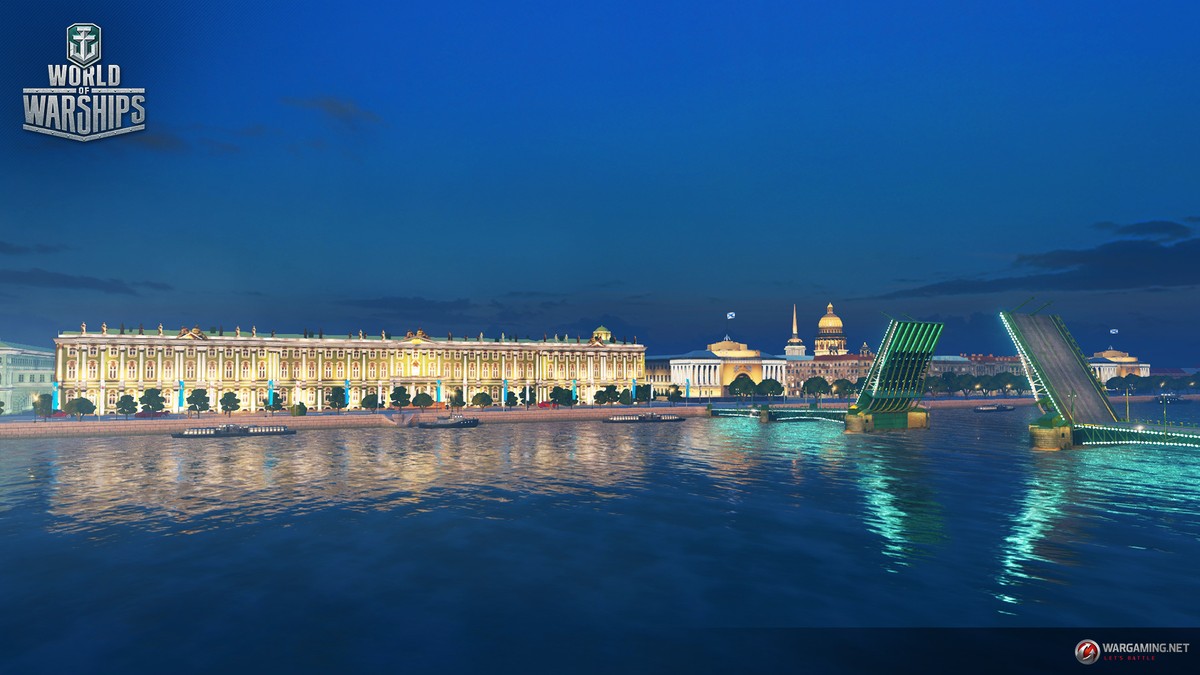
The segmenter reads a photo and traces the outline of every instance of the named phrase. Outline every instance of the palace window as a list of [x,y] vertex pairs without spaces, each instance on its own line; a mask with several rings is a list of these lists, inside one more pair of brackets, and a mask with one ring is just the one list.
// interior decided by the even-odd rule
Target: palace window
[[173,379],[173,365],[168,361],[164,366],[164,377],[167,379]]
[[316,377],[316,372],[315,365],[309,362],[307,370],[307,377],[311,379]]
[[332,368],[331,364],[327,363],[324,366],[324,378],[328,378],[332,377]]
[[233,362],[227,361],[224,365],[224,377],[227,379],[232,379],[234,376],[234,369]]
[[376,378],[376,367],[374,363],[368,365],[368,378],[372,379]]
[[75,379],[77,372],[76,362],[72,361],[68,362],[66,371],[68,379]]
[[459,378],[457,377],[461,377],[461,365],[457,364],[454,367],[454,377]]
[[117,362],[109,362],[108,367],[108,379],[116,379],[118,375],[117,374]]
[[108,406],[115,406],[117,399],[117,391],[109,391],[107,394],[107,402]]
[[155,364],[151,362],[146,365],[146,379],[154,379],[155,375]]
[[280,368],[280,379],[287,379],[288,375],[288,363],[281,363]]
[[258,364],[258,372],[257,376],[260,380],[266,377],[266,367],[265,363],[260,361]]
[[493,364],[491,368],[491,375],[493,379],[499,376],[499,370],[498,365],[494,364]]
[[249,362],[243,361],[241,364],[241,376],[244,380],[249,378],[250,366]]
[[130,361],[127,365],[127,379],[134,380],[137,378],[136,369],[136,362]]
[[353,363],[351,370],[351,377],[354,379],[358,379],[360,376],[360,367],[358,363]]
[[207,364],[207,377],[210,379],[215,379],[216,377],[217,370],[215,362],[211,362]]
[[190,347],[186,350],[186,356],[189,357],[194,357],[195,355],[195,349]]
[[195,364],[192,362],[188,362],[185,367],[186,379],[195,379]]
[[[468,378],[474,378],[476,369],[474,363],[470,363],[468,369]],[[457,372],[457,367],[456,370]]]
[[338,349],[337,354],[337,358],[341,359],[346,357],[345,356],[345,350]]
[[337,377],[340,379],[344,379],[345,375],[345,365],[342,363],[338,363],[337,368]]

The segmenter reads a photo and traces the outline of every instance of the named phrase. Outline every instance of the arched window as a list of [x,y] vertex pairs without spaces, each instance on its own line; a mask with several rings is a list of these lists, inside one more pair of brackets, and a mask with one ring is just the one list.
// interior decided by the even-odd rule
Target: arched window
[[286,362],[280,364],[280,379],[287,379],[288,375],[288,365]]
[[110,361],[108,365],[108,379],[115,379],[118,377],[117,372],[118,372],[117,363],[114,361]]
[[131,360],[127,364],[127,379],[132,380],[136,380],[137,376],[137,367],[136,362]]
[[376,365],[372,363],[368,367],[368,378],[372,379],[376,378]]
[[76,362],[70,361],[67,365],[67,379],[76,379],[77,369]]
[[357,380],[360,376],[360,367],[358,363],[352,364],[351,373],[351,377]]
[[499,367],[497,364],[493,364],[491,370],[491,375],[493,379],[497,378],[499,375]]
[[461,377],[461,365],[457,364],[454,367],[454,377]]
[[266,365],[264,361],[258,361],[257,375],[258,379],[266,379]]
[[244,360],[241,364],[241,377],[248,380],[250,372],[250,364]]
[[[468,378],[474,378],[476,369],[474,363],[470,363],[468,369]],[[457,372],[457,366],[456,369]]]
[[307,372],[307,377],[311,379],[316,378],[316,369],[314,364],[310,363],[309,362]]
[[324,367],[324,378],[332,378],[332,366],[327,362]]
[[338,363],[337,368],[337,376],[340,380],[345,378],[345,365],[342,363]]
[[110,390],[107,394],[107,406],[115,406],[117,399],[117,391]]
[[217,371],[216,362],[211,362],[207,364],[207,377],[210,379],[215,379]]
[[226,361],[224,365],[224,377],[227,379],[232,379],[234,376],[234,366],[232,361]]
[[195,362],[187,362],[185,369],[186,374],[185,377],[190,380],[195,378]]
[[155,364],[152,362],[146,364],[146,379],[155,379]]
[[169,380],[173,378],[173,367],[172,363],[168,361],[164,366],[163,372],[164,378]]

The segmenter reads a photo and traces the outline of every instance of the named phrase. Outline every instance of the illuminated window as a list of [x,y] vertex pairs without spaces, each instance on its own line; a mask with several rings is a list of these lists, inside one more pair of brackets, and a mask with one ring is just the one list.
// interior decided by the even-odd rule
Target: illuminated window
[[108,379],[116,379],[118,375],[117,374],[117,362],[109,362],[108,367]]
[[309,362],[307,370],[307,377],[311,379],[316,377],[316,372],[315,365]]
[[331,364],[327,363],[324,366],[324,378],[328,378],[332,377],[332,368]]
[[351,377],[355,379],[360,378],[360,367],[358,363],[352,364],[351,373]]
[[368,365],[368,378],[372,379],[376,378],[376,367],[374,363]]
[[340,362],[337,366],[337,377],[340,379],[344,379],[345,375],[345,365]]
[[227,361],[224,365],[224,377],[227,379],[232,379],[234,375],[234,369],[233,362]]
[[66,369],[68,379],[76,379],[77,370],[76,363],[73,361],[67,363],[67,371]]
[[241,364],[241,378],[245,379],[249,378],[250,364],[244,360]]
[[155,364],[151,362],[146,365],[146,379],[155,379]]
[[262,379],[266,378],[266,366],[264,362],[260,361],[258,364],[258,373],[257,375],[258,379]]
[[137,376],[136,371],[136,362],[130,360],[127,365],[127,379],[135,380]]

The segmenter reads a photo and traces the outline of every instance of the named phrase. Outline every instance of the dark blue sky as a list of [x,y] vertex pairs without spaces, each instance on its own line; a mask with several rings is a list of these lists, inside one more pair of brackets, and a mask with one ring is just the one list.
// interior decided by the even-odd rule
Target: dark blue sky
[[[887,312],[948,321],[942,351],[1012,351],[994,314],[1035,294],[1065,316],[1085,351],[1117,345],[1160,365],[1197,365],[1200,201],[1200,6],[1189,2],[1002,3],[707,3],[387,3],[361,9],[301,2],[270,10],[217,1],[164,10],[158,3],[62,3],[59,9],[5,6],[0,15],[7,124],[0,125],[0,338],[46,344],[59,329],[126,323],[303,329],[511,334],[584,333],[600,322],[665,354],[699,347],[727,332],[767,351],[781,352],[795,302],[807,343],[828,300],[838,305],[852,344],[879,341]],[[46,85],[46,63],[64,63],[63,30],[74,21],[94,21],[104,28],[104,62],[121,65],[125,85],[147,88],[147,132],[82,144],[21,131],[20,88]]]

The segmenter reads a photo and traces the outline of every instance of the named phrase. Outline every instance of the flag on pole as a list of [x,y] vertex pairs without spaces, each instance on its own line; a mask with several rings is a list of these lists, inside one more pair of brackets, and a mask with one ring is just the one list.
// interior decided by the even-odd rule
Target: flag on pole
[[734,319],[736,314],[734,313],[736,312],[728,312],[727,315],[727,319]]

